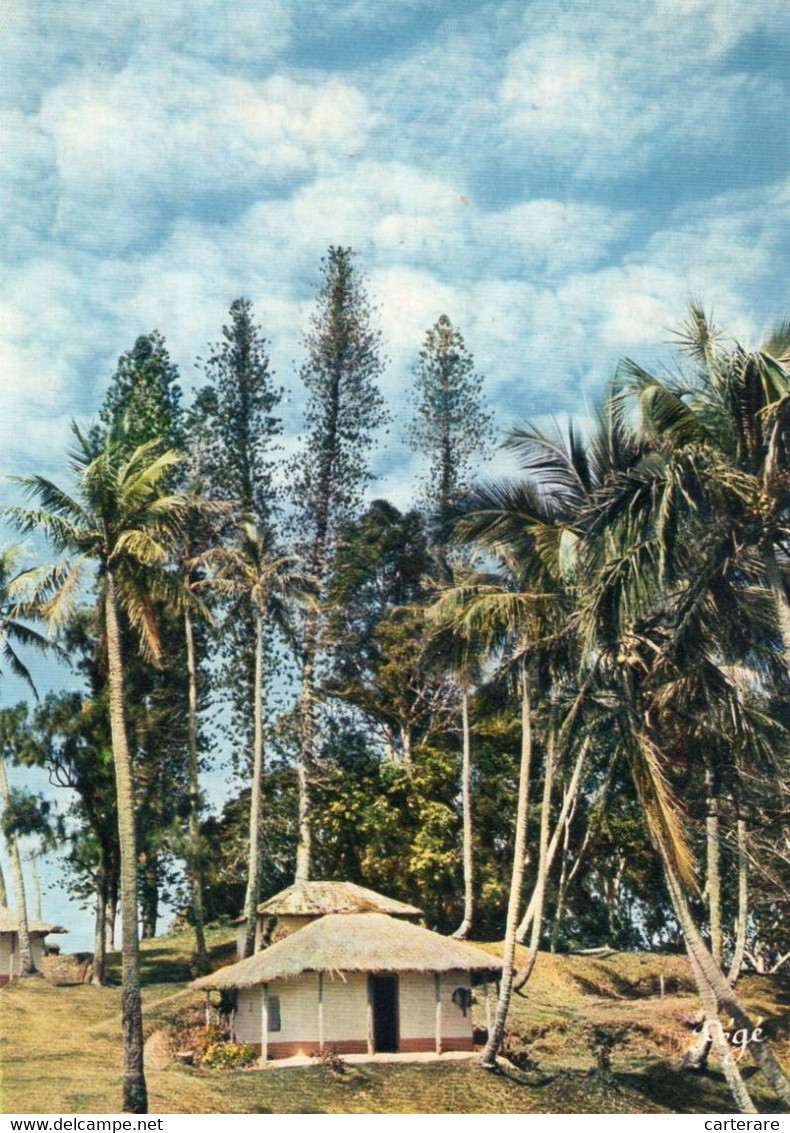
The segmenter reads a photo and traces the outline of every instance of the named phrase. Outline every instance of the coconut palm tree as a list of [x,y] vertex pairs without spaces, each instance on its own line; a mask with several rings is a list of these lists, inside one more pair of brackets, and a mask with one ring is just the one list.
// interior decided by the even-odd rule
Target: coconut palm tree
[[72,496],[45,477],[35,476],[18,480],[39,506],[11,508],[9,513],[23,531],[42,530],[57,551],[66,556],[54,566],[33,571],[39,590],[49,590],[50,598],[45,611],[53,627],[65,617],[78,594],[86,567],[92,566],[96,573],[106,652],[111,733],[116,786],[120,857],[122,937],[123,1112],[146,1113],[147,1095],[143,1064],[143,1040],[139,961],[134,779],[126,728],[123,657],[121,647],[121,616],[125,617],[138,636],[141,656],[155,664],[161,652],[154,610],[157,600],[181,607],[189,598],[167,567],[190,507],[190,500],[182,494],[165,494],[168,478],[183,459],[175,451],[161,451],[156,441],[143,444],[130,451],[121,424],[92,443],[74,426],[76,446],[69,459],[77,490]]
[[[52,645],[41,635],[26,622],[39,616],[36,594],[29,591],[27,572],[18,570],[23,548],[13,545],[0,551],[0,653],[3,665],[14,675],[23,681],[36,693],[30,670],[19,655],[19,646],[46,652]],[[17,836],[13,830],[7,834],[7,840],[19,926],[20,976],[25,977],[36,974],[30,945],[25,887]],[[8,709],[5,714],[3,733],[0,737],[0,779],[0,797],[4,812],[8,811],[10,798],[5,765],[4,744],[11,741],[20,721],[17,709]],[[3,883],[3,903],[5,903],[5,884]]]
[[[498,555],[503,568],[501,573],[473,578],[465,584],[446,590],[434,605],[431,615],[436,624],[451,627],[461,640],[476,641],[482,652],[500,651],[518,690],[521,710],[521,742],[512,869],[504,939],[502,976],[495,1021],[479,1063],[486,1069],[493,1069],[502,1043],[513,988],[516,938],[524,876],[530,779],[533,747],[531,668],[538,654],[538,644],[551,634],[558,608],[555,603],[556,593],[537,553],[531,533],[522,530],[519,548],[525,552],[518,558],[503,537],[492,537],[487,548]],[[480,518],[474,511],[459,528],[459,537],[471,538]],[[538,505],[537,496],[521,487],[520,503],[534,515]]]
[[[642,458],[604,483],[587,511],[580,560],[583,566],[578,615],[584,664],[612,706],[613,720],[663,869],[672,905],[683,933],[706,1017],[717,1044],[719,1006],[752,1031],[753,1026],[696,927],[685,894],[697,886],[684,812],[669,780],[670,754],[699,751],[734,762],[745,749],[767,760],[770,756],[765,714],[754,713],[732,675],[732,659],[752,664],[755,672],[766,674],[772,665],[768,643],[777,620],[760,582],[765,576],[757,555],[740,555],[720,514],[708,507],[715,497],[713,475],[721,476],[723,492],[728,481],[710,447],[667,447],[642,433]],[[653,385],[647,400],[660,420],[683,419],[686,438],[699,437],[684,400]],[[790,1084],[765,1043],[750,1049],[780,1099],[790,1101]],[[748,1111],[751,1102],[732,1058],[724,1060],[724,1069],[737,1104]],[[689,505],[695,482],[702,502],[698,510]],[[709,890],[716,872],[708,869]]]
[[253,761],[250,810],[248,871],[243,915],[246,923],[243,958],[253,953],[261,868],[262,790],[264,763],[263,707],[264,687],[263,671],[265,634],[268,626],[275,626],[292,646],[296,643],[288,611],[293,602],[307,598],[309,582],[296,557],[282,554],[277,546],[275,530],[270,526],[260,527],[245,521],[241,525],[237,544],[207,552],[203,557],[203,562],[217,567],[211,584],[219,594],[238,602],[247,601],[252,609],[255,631],[253,701]]

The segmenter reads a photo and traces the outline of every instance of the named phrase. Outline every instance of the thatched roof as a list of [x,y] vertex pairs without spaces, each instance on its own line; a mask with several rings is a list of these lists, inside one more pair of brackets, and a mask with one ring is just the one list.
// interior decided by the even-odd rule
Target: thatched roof
[[296,883],[260,904],[257,910],[258,914],[273,916],[294,915],[321,916],[332,913],[348,913],[377,912],[402,917],[422,917],[422,910],[351,882],[329,881],[307,881]]
[[190,986],[196,989],[242,988],[294,977],[306,972],[444,972],[456,970],[501,973],[501,963],[487,953],[404,920],[377,913],[328,915],[310,923],[278,942],[246,959],[194,981]]
[[[18,915],[4,906],[0,906],[0,933],[18,933],[19,924]],[[34,933],[45,935],[52,933],[68,933],[67,929],[61,926],[49,924],[29,917],[28,922],[28,931]]]

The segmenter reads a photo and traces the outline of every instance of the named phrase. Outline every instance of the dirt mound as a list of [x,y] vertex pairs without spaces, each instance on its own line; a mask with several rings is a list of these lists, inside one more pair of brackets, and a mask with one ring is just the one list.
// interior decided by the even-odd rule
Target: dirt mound
[[160,1070],[165,1069],[173,1063],[170,1038],[163,1030],[156,1030],[146,1040],[144,1046],[144,1064],[146,1070]]
[[60,955],[56,954],[46,955],[41,959],[41,969],[43,974],[48,981],[56,986],[69,986],[91,982],[93,971],[93,953],[74,953]]

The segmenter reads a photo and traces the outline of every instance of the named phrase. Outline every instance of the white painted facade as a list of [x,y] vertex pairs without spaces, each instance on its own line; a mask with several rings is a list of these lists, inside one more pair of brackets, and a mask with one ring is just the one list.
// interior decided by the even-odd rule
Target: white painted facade
[[[14,977],[19,975],[20,969],[20,963],[18,933],[14,932],[2,932],[0,936],[0,977]],[[31,950],[34,964],[38,971],[41,967],[41,961],[44,951],[44,939],[40,934],[30,933]]]
[[[269,1004],[276,997],[279,1001],[280,1031],[268,1030],[267,1046],[280,1043],[304,1044],[305,1054],[313,1050],[320,1044],[322,1028],[324,1044],[356,1042],[367,1045],[369,1029],[368,996],[368,974],[362,973],[324,975],[322,982],[322,1008],[319,1012],[319,976],[314,973],[307,973],[290,981],[278,980],[268,984]],[[439,1010],[437,1014],[436,979],[433,973],[394,973],[398,979],[398,1019],[399,1039],[407,1045],[421,1040],[428,1049],[435,1044],[438,1014],[441,1039],[455,1045],[472,1040],[471,1011],[452,1001],[453,992],[458,988],[471,989],[468,972],[443,972],[439,977]],[[238,1041],[261,1044],[263,988],[259,987],[239,989],[234,1027]]]

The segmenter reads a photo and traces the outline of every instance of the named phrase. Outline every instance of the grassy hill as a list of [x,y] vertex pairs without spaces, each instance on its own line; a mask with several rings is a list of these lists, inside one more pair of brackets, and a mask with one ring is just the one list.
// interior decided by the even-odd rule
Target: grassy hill
[[[686,1021],[698,1008],[684,958],[646,954],[616,954],[608,958],[541,955],[525,996],[514,998],[507,1049],[514,1066],[496,1075],[480,1070],[475,1060],[350,1066],[338,1075],[321,1064],[272,1070],[209,1071],[152,1060],[147,1069],[151,1112],[232,1113],[300,1112],[359,1113],[441,1112],[514,1113],[549,1112],[731,1112],[731,1102],[716,1067],[702,1076],[683,1074],[674,1067],[690,1036]],[[14,984],[0,992],[0,1106],[4,1113],[115,1112],[121,1096],[120,987],[60,986],[38,979]],[[188,990],[190,936],[177,935],[143,943],[145,1033],[153,1036],[203,1000]],[[777,979],[746,977],[741,987],[753,1011],[767,1020],[766,1028],[786,1065],[790,1065],[790,987]],[[209,938],[216,961],[230,957],[230,931],[214,929]],[[772,1105],[750,1067],[747,1074],[758,1105],[769,1113]],[[611,1049],[611,1072],[601,1069],[601,1050]]]

